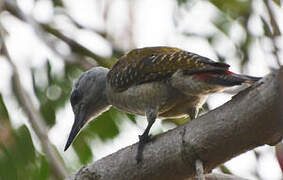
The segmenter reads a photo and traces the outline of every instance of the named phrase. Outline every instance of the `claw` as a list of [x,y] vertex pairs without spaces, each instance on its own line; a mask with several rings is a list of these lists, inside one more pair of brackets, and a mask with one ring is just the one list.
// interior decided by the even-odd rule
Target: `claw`
[[152,136],[150,135],[139,135],[139,141],[143,141],[141,142],[147,143],[151,141],[152,140]]
[[152,139],[151,135],[145,134],[139,136],[138,152],[136,156],[136,160],[138,165],[142,160],[142,155],[144,154],[142,154],[144,147],[146,144],[147,143],[151,141]]

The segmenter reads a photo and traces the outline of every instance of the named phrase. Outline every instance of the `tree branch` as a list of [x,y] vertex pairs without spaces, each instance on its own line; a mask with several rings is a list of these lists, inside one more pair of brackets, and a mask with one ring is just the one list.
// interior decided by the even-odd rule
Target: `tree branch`
[[153,141],[146,145],[143,153],[144,157],[142,163],[136,164],[135,158],[137,151],[137,144],[124,148],[85,167],[82,167],[78,172],[67,179],[94,179],[105,180],[110,179],[121,180],[125,179],[134,180],[155,180],[159,179],[168,180],[178,180],[193,177],[195,173],[194,163],[196,159],[200,159],[204,164],[205,172],[209,172],[214,168],[232,158],[240,154],[259,146],[266,144],[273,145],[282,139],[283,135],[283,67],[281,69],[269,75],[251,87],[246,89],[233,97],[231,101],[191,122],[160,135],[154,137]]

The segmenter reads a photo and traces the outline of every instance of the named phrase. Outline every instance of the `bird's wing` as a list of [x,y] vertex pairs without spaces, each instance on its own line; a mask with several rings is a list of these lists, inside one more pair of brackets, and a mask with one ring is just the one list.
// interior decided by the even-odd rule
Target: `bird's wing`
[[149,48],[136,49],[131,51],[126,55],[121,57],[117,63],[113,67],[108,74],[107,79],[111,86],[114,91],[119,92],[123,91],[127,89],[131,86],[149,82],[165,80],[172,76],[178,69],[183,70],[184,73],[189,75],[192,74],[204,73],[222,71],[228,70],[229,66],[228,64],[216,62],[209,59],[205,57],[176,48],[164,47],[153,47]]

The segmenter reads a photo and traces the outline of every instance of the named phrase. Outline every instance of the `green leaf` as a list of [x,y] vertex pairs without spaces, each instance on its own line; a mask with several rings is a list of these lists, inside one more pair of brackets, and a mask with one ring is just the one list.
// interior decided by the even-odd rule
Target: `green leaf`
[[56,6],[59,7],[63,7],[63,2],[60,0],[53,0],[53,3],[56,8]]
[[112,139],[118,135],[119,134],[119,130],[115,122],[117,122],[118,119],[119,121],[119,116],[120,112],[113,108],[110,109],[110,110],[104,113],[97,118],[96,119],[95,121],[90,122],[88,128],[87,127],[88,132],[89,132],[93,133],[97,135],[103,140]]
[[1,180],[10,179],[18,179],[18,175],[16,167],[18,166],[15,164],[14,163],[12,155],[6,147],[0,141],[0,174],[0,178]]
[[50,170],[48,162],[45,157],[46,156],[40,155],[39,156],[37,159],[38,162],[37,173],[35,173],[35,175],[34,179],[41,179],[39,180],[49,179],[50,174]]
[[178,5],[180,6],[186,4],[188,0],[177,0]]
[[232,24],[231,20],[230,20],[226,17],[222,16],[218,16],[218,18],[214,20],[213,24],[222,32],[227,36],[229,36],[229,34],[228,34]]
[[40,112],[42,116],[45,120],[46,123],[51,127],[55,124],[56,116],[55,110],[56,106],[54,106],[52,102],[48,101],[47,103],[41,104],[40,108]]
[[80,138],[79,140],[75,141],[73,145],[74,149],[76,152],[78,156],[80,161],[82,164],[86,164],[91,162],[93,158],[93,155],[91,149],[86,141],[86,138]]
[[14,149],[15,151],[14,153],[16,157],[16,160],[21,161],[23,166],[28,162],[30,161],[34,161],[35,157],[35,148],[34,150],[33,144],[30,133],[28,129],[25,125],[22,125],[16,132],[16,137],[15,135],[16,141],[16,146],[18,146]]
[[0,142],[0,180],[13,179],[29,179],[33,180],[42,179],[40,180],[48,179],[50,175],[49,166],[44,156],[37,153],[33,145],[30,133],[27,127],[24,125],[17,129],[12,131],[9,137],[9,142],[5,143]]
[[233,19],[241,17],[248,17],[251,12],[251,5],[252,1],[244,0],[210,0],[211,3],[216,6],[219,10],[233,18]]
[[241,68],[243,68],[247,63],[248,61],[249,63],[249,53],[250,47],[254,41],[255,38],[254,38],[250,33],[247,37],[245,42],[240,46],[238,51],[237,51],[239,58],[240,56],[241,62]]
[[6,107],[4,102],[2,94],[0,92],[0,122],[4,120],[8,120],[9,119],[9,115]]
[[136,124],[136,116],[135,115],[126,113],[126,115],[132,122]]
[[273,36],[272,35],[272,32],[267,21],[261,16],[262,17],[260,17],[263,24],[264,34],[269,37]]

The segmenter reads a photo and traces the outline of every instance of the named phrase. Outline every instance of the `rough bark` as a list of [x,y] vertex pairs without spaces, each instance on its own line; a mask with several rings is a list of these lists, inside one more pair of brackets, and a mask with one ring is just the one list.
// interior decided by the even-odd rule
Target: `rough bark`
[[230,159],[238,155],[254,148],[265,144],[274,145],[282,139],[283,135],[283,67],[281,69],[267,76],[252,86],[239,93],[222,106],[208,113],[193,121],[157,136],[153,138],[153,141],[147,144],[144,150],[143,162],[137,165],[135,159],[137,151],[137,144],[122,149],[87,166],[82,168],[75,174],[67,179],[84,179],[108,180],[112,179],[119,180],[156,180],[160,179],[165,180],[179,180],[195,176],[194,163],[196,159],[200,159],[204,162],[205,173]]

